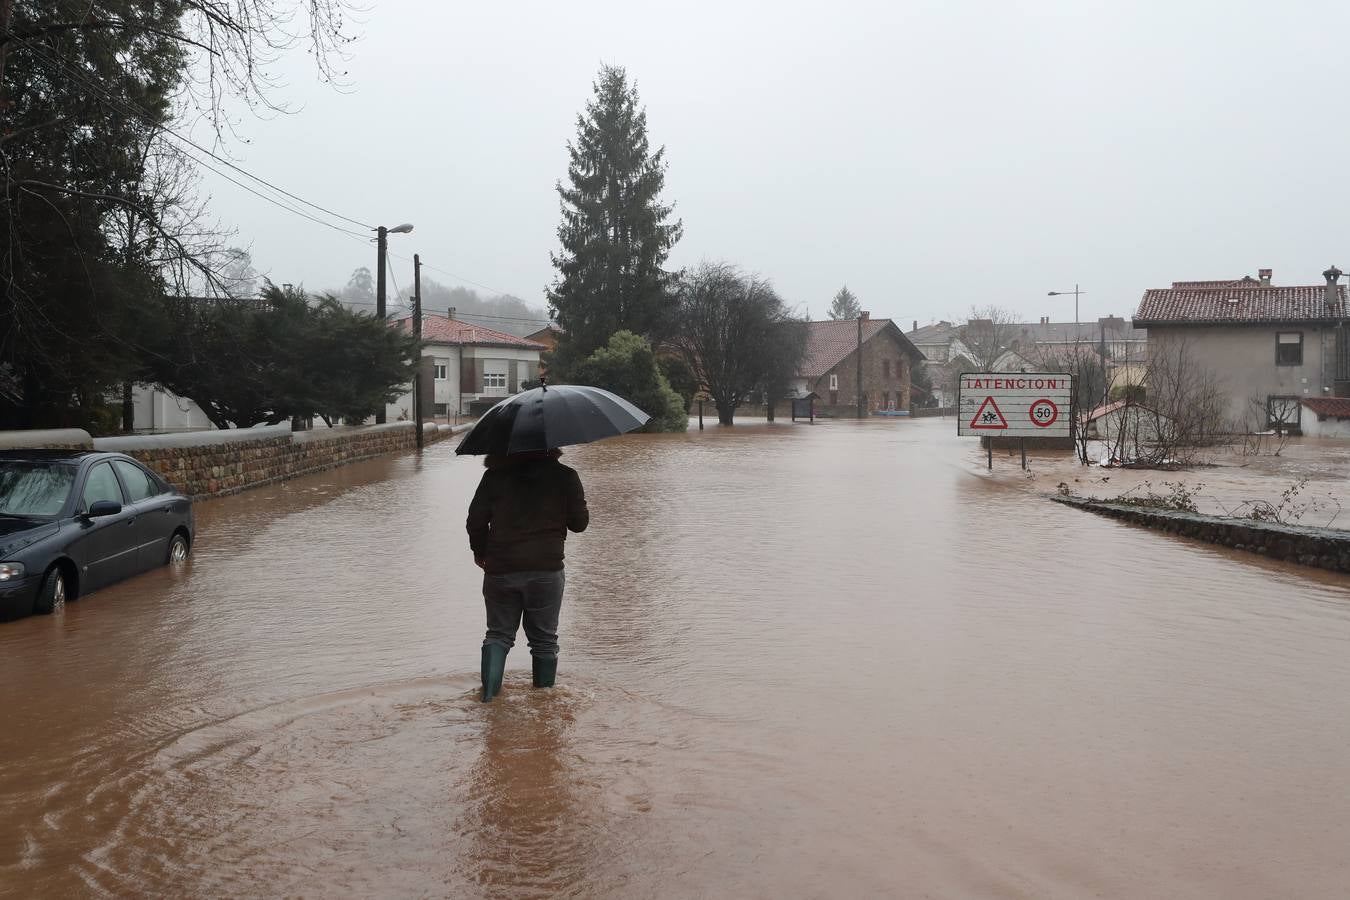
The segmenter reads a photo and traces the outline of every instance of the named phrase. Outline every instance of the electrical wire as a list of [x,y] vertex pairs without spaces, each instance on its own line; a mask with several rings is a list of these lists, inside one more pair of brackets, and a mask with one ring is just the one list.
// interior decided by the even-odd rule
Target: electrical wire
[[[282,195],[306,206],[346,222],[371,230],[375,227],[305,199],[246,170],[157,121],[130,100],[116,96],[69,63],[47,52],[43,46],[6,30],[0,30],[29,49],[34,56],[63,71],[116,110],[141,120],[154,129],[176,139],[184,145]],[[367,236],[328,222],[239,181],[180,146],[180,152],[197,164],[247,192],[286,211],[365,243],[370,240]],[[515,297],[519,295],[472,279],[431,264],[423,263],[424,268],[503,296]],[[386,251],[388,256],[411,262],[408,257]],[[514,319],[526,322],[547,322],[547,319]],[[509,321],[513,317],[478,316]],[[391,269],[390,274],[395,283],[396,293],[400,293]]]
[[17,35],[13,31],[5,30],[3,32],[26,47],[37,57],[64,70],[67,74],[87,87],[104,100],[118,109],[175,138],[223,165],[293,200],[338,219],[368,230],[375,230],[375,227],[305,199],[237,165],[159,122],[128,99],[118,97],[67,62],[49,53],[39,44]]
[[[519,297],[519,295],[512,292],[503,290],[468,278],[428,263],[423,262],[422,267],[439,273],[471,285],[476,286],[503,296]],[[407,262],[411,262],[410,258],[391,253],[389,255],[403,260]]]
[[476,313],[462,313],[457,310],[456,315],[468,318],[478,318],[502,321],[507,321],[524,323],[529,324],[548,323],[552,321],[547,318],[519,317],[502,316],[496,315]]
[[[340,219],[367,228],[365,224],[332,211],[292,194],[233,164],[159,123],[129,101],[115,96],[81,72],[62,60],[49,55],[30,41],[14,36],[16,40],[28,47],[34,56],[62,70],[73,79],[90,90],[95,96],[119,112],[145,122],[158,132],[168,135],[279,193]],[[319,218],[239,181],[180,146],[178,151],[197,164],[246,191],[289,212],[362,241],[368,241],[368,237]]]

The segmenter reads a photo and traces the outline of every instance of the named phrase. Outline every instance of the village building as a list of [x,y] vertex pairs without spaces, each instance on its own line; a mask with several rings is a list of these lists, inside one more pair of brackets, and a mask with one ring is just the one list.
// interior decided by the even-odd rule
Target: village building
[[912,330],[905,335],[909,340],[922,354],[926,362],[942,364],[954,361],[962,355],[969,359],[970,353],[961,342],[962,327],[946,321],[942,321],[921,327],[914,320]]
[[1133,324],[1147,330],[1150,355],[1181,351],[1196,370],[1210,374],[1223,395],[1227,422],[1237,430],[1262,430],[1272,428],[1297,431],[1321,424],[1316,404],[1310,409],[1303,401],[1350,396],[1350,342],[1346,330],[1346,288],[1337,282],[1342,273],[1333,267],[1324,272],[1325,285],[1273,286],[1270,269],[1261,270],[1258,280],[1248,277],[1224,281],[1174,282],[1171,288],[1145,290]]
[[[521,385],[538,379],[541,352],[545,347],[541,343],[459,320],[447,315],[427,314],[422,319],[423,370],[431,385],[424,393],[424,418],[468,415],[484,401],[496,402],[521,390]],[[411,419],[413,414],[412,390],[410,385],[406,392],[386,408],[387,421]],[[392,322],[390,326],[411,331],[411,319],[403,318]]]
[[[911,407],[912,370],[923,361],[923,355],[891,319],[871,319],[866,311],[861,316],[861,342],[859,336],[859,319],[845,319],[807,322],[806,348],[799,372],[792,385],[795,397],[816,395],[816,414],[828,416],[857,416],[859,402],[858,355],[861,350],[862,370],[862,407],[869,413],[881,411],[908,412]],[[785,404],[783,415],[789,413]]]
[[556,325],[551,323],[546,326],[525,336],[525,339],[541,345],[544,353],[556,349],[562,330]]
[[1350,398],[1330,397],[1305,398],[1300,402],[1301,412],[1299,425],[1303,435],[1311,437],[1323,437],[1350,438]]
[[[1118,316],[1106,316],[1090,322],[1053,322],[1046,316],[1033,323],[995,323],[987,319],[974,319],[962,326],[945,321],[921,327],[916,320],[906,336],[921,351],[939,406],[955,405],[955,385],[960,373],[973,371],[1014,372],[1061,371],[1072,365],[1071,361],[1087,353],[1104,363],[1111,385],[1141,384],[1147,353],[1147,333]],[[984,366],[975,360],[986,359]]]
[[[562,331],[556,324],[550,323],[545,327],[526,335],[525,339],[538,344],[542,347],[542,353],[552,353],[557,347]],[[541,360],[539,367],[539,375],[544,376],[548,375],[547,365]]]

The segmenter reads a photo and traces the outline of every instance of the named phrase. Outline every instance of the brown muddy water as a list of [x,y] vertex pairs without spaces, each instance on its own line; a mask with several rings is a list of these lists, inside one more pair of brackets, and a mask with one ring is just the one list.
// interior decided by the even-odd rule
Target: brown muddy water
[[482,602],[461,522],[481,469],[445,445],[199,506],[200,544],[184,571],[159,571],[69,605],[62,614],[0,625],[0,892],[7,896],[614,897],[1346,897],[1350,881],[1350,581],[1143,531],[1037,499],[1012,462],[988,477],[974,443],[954,438],[949,420],[746,427],[612,441],[568,453],[590,489],[593,529],[570,542],[559,688],[532,691],[523,644],[510,655],[507,688],[494,705],[475,702]]

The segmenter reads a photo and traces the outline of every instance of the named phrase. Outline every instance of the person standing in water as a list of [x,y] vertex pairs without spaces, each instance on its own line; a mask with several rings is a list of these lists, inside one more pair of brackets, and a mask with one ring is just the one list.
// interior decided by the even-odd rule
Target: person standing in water
[[551,687],[555,684],[558,653],[557,631],[564,586],[564,546],[568,531],[579,533],[588,528],[589,516],[583,486],[576,471],[560,462],[561,451],[556,450],[486,457],[484,473],[468,511],[466,526],[475,563],[484,570],[483,590],[487,624],[481,659],[482,702],[489,702],[501,689],[506,658],[522,621],[532,657],[534,687]]

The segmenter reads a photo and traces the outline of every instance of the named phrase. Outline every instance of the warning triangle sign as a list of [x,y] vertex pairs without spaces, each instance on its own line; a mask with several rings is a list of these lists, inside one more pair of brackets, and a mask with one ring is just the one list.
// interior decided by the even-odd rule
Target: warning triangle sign
[[969,427],[973,429],[1004,430],[1008,428],[1008,424],[993,396],[987,396],[969,423]]

